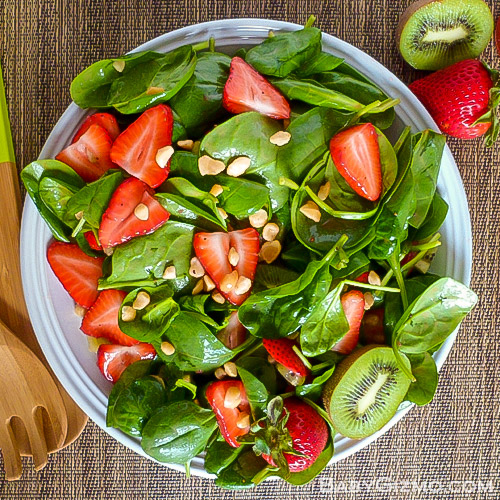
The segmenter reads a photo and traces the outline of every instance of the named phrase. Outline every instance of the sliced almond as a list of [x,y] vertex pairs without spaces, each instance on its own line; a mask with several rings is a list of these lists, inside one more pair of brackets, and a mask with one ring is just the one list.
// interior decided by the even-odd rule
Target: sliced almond
[[146,95],[155,95],[163,93],[165,90],[165,89],[161,87],[151,86],[153,87],[149,87],[146,91]]
[[99,337],[99,338],[88,336],[87,338],[89,351],[93,353],[97,353],[98,350],[101,345],[105,344],[109,344],[109,341],[104,337]]
[[198,166],[201,176],[210,175],[216,175],[224,171],[226,167],[224,163],[220,160],[216,160],[207,155],[204,155],[198,159]]
[[244,276],[240,276],[238,279],[234,288],[234,293],[237,295],[242,295],[248,292],[250,289],[252,285],[252,281],[248,278]]
[[252,227],[257,228],[259,228],[264,227],[268,220],[268,214],[266,210],[262,209],[261,209],[249,216],[249,221]]
[[224,220],[228,218],[228,215],[226,211],[221,207],[217,207],[217,209],[220,215]]
[[114,248],[112,247],[106,247],[108,248],[103,248],[103,253],[104,251],[105,255],[110,256],[114,253]]
[[423,274],[426,274],[429,270],[431,263],[431,261],[427,260],[424,258],[417,262],[414,267],[420,272]]
[[214,282],[208,274],[206,274],[203,276],[204,286],[204,291],[209,292],[210,292],[215,289],[215,284]]
[[282,146],[287,144],[291,139],[291,135],[289,132],[285,131],[279,131],[274,134],[269,139],[271,143],[277,146]]
[[90,148],[86,148],[85,151],[87,158],[88,159],[90,163],[96,163],[98,160],[98,158],[93,152]]
[[151,300],[150,296],[147,292],[141,291],[137,294],[132,306],[135,310],[141,310],[148,306]]
[[112,65],[115,70],[120,73],[122,73],[125,67],[125,61],[123,60],[115,60]]
[[136,311],[133,307],[127,306],[123,306],[121,316],[122,321],[126,322],[130,322],[133,321],[136,317]]
[[140,220],[144,221],[148,220],[149,216],[149,210],[148,206],[142,203],[140,203],[135,207],[134,211],[134,215]]
[[233,377],[237,377],[238,373],[236,364],[233,362],[229,361],[224,364],[224,369],[228,376]]
[[331,188],[331,186],[330,181],[328,181],[320,187],[318,193],[318,198],[323,201],[327,199],[329,195]]
[[276,362],[276,360],[269,354],[267,358],[268,363],[273,364],[277,363]]
[[230,265],[234,267],[238,265],[239,259],[240,258],[238,253],[236,249],[233,247],[231,247],[228,254],[228,260],[230,264]]
[[214,290],[211,296],[212,298],[216,303],[223,304],[225,303],[225,299],[222,295],[221,293],[216,290]]
[[173,266],[168,266],[166,267],[162,277],[167,280],[176,279],[176,270],[175,266],[171,265]]
[[245,429],[249,427],[250,425],[250,415],[246,412],[241,412],[237,420],[237,427],[241,429]]
[[264,226],[262,234],[264,240],[269,241],[273,241],[279,233],[280,229],[278,225],[275,223],[268,223]]
[[84,317],[87,311],[86,309],[78,304],[75,304],[74,310],[75,314],[79,317]]
[[308,218],[316,222],[319,222],[321,218],[321,213],[317,204],[310,200],[309,200],[299,209],[302,214]]
[[223,193],[223,187],[218,184],[214,184],[210,190],[209,193],[216,197]]
[[193,257],[190,262],[190,264],[189,275],[196,278],[200,278],[204,276],[205,274],[205,270],[201,263],[197,257]]
[[221,380],[225,378],[227,374],[223,368],[220,367],[216,369],[214,373],[215,377],[219,380]]
[[379,286],[381,285],[381,279],[380,277],[375,271],[371,270],[368,275],[368,283],[372,285]]
[[196,284],[193,289],[192,291],[192,295],[196,295],[202,292],[204,287],[204,282],[201,278]]
[[273,262],[279,255],[281,251],[281,244],[278,239],[270,242],[266,242],[262,246],[259,255],[260,259],[264,261],[269,264]]
[[84,212],[82,209],[81,211],[80,211],[76,213],[75,212],[75,217],[77,220],[81,220],[83,218]]
[[238,273],[235,269],[232,272],[225,275],[220,284],[220,290],[225,293],[227,293],[231,291],[235,286],[239,278]]
[[194,141],[189,139],[185,139],[187,140],[179,140],[177,143],[177,144],[180,148],[190,151],[194,148],[193,147]]
[[233,409],[238,407],[241,403],[241,392],[239,388],[234,386],[228,388],[225,395],[224,402],[224,407]]
[[175,348],[171,343],[167,341],[163,341],[161,344],[161,349],[164,354],[168,356],[169,356],[175,353]]
[[158,165],[162,169],[166,167],[169,161],[174,153],[174,148],[170,145],[168,145],[159,149],[158,148],[156,155],[155,160]]
[[364,295],[364,299],[365,303],[364,308],[366,310],[370,309],[373,306],[374,302],[374,298],[372,293],[370,292],[365,292]]
[[227,170],[227,175],[234,177],[238,177],[244,174],[249,167],[251,162],[250,158],[246,156],[240,156],[235,159],[228,165]]

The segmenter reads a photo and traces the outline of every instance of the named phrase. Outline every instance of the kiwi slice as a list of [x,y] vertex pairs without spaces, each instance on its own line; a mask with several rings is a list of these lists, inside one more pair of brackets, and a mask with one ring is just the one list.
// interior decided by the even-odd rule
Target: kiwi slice
[[[334,373],[325,386],[323,393],[323,402],[336,430],[344,436],[357,439],[369,436],[381,428],[392,418],[406,394],[410,385],[410,379],[400,370],[392,348],[385,346],[375,346],[371,345],[357,350],[345,358],[337,367]],[[410,361],[402,354],[404,362],[410,370]]]
[[412,67],[423,70],[435,70],[443,68],[459,61],[471,58],[476,58],[484,49],[491,38],[494,27],[494,20],[489,6],[482,0],[419,0],[409,6],[402,16],[397,31],[397,43],[403,57]]

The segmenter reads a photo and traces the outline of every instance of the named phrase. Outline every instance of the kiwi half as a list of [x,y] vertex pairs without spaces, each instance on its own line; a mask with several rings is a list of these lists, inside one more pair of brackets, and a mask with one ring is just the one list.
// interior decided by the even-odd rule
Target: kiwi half
[[[393,416],[407,393],[410,383],[408,377],[400,370],[392,349],[386,346],[367,346],[354,352],[343,360],[337,367],[334,373],[325,386],[323,393],[323,402],[336,430],[344,436],[357,439],[369,436],[385,425]],[[403,354],[403,360],[411,370],[409,360]]]
[[397,43],[403,58],[413,67],[423,70],[435,70],[443,68],[459,61],[479,56],[490,40],[494,29],[494,20],[489,6],[482,0],[420,0],[410,5],[401,18],[397,32]]

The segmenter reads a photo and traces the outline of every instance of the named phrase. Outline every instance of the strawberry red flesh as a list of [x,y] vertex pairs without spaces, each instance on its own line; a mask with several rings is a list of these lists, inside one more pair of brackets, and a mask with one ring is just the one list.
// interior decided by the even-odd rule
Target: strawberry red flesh
[[78,140],[59,153],[56,157],[56,159],[66,164],[75,170],[82,178],[86,182],[91,182],[96,180],[102,176],[106,171],[116,166],[111,160],[110,156],[112,141],[107,131],[101,126],[97,124],[92,124]]
[[231,349],[235,349],[245,341],[247,337],[248,331],[242,324],[239,320],[237,311],[233,311],[230,315],[227,325],[225,328],[217,333],[217,337],[227,348]]
[[290,107],[284,96],[251,66],[239,57],[234,57],[231,62],[229,77],[225,85],[223,95],[223,106],[230,112],[236,114],[251,111],[255,111],[275,119],[286,119],[290,117]]
[[140,343],[132,346],[128,346],[104,344],[99,347],[97,354],[97,364],[104,377],[112,383],[116,383],[125,369],[133,363],[142,360],[148,360],[156,358],[156,352],[153,346],[148,343]]
[[[125,242],[135,237],[152,233],[168,220],[169,214],[154,197],[154,191],[142,181],[132,177],[124,181],[114,192],[107,209],[103,214],[99,230],[99,240],[103,248],[109,248]],[[147,219],[143,220],[138,217],[137,208],[142,208],[142,214],[146,213]],[[146,211],[143,206],[147,207]]]
[[334,346],[332,350],[341,354],[349,354],[356,346],[358,342],[361,322],[364,314],[364,309],[365,303],[363,293],[358,290],[352,290],[341,297],[341,303],[347,320],[349,325],[349,330]]
[[378,136],[375,128],[371,123],[367,123],[349,128],[333,136],[330,142],[330,151],[332,159],[338,171],[352,189],[360,196],[375,202],[380,197],[382,190],[382,177]]
[[96,113],[87,117],[71,142],[73,143],[77,142],[84,133],[89,129],[92,124],[96,124],[101,126],[106,130],[112,141],[114,141],[120,133],[120,129],[117,121],[115,117],[108,113]]
[[362,340],[365,345],[374,344],[385,344],[386,341],[384,327],[384,308],[378,308],[367,311],[364,316],[361,325],[361,336]]
[[102,247],[98,242],[93,231],[85,231],[84,236],[91,249],[97,251],[102,251]]
[[157,151],[171,144],[173,127],[173,117],[171,109],[163,103],[145,111],[124,131],[116,139],[111,149],[111,160],[130,174],[138,178],[154,189],[167,179],[170,168],[170,161],[163,169],[156,161]]
[[293,349],[294,346],[298,346],[297,342],[288,338],[280,338],[276,339],[263,339],[263,346],[275,361],[279,363],[292,372],[300,376],[307,377],[309,370],[297,354]]
[[127,294],[122,291],[110,289],[101,292],[93,305],[85,315],[82,322],[81,329],[86,335],[98,338],[104,337],[114,344],[118,344],[126,346],[130,346],[138,343],[138,341],[120,331],[118,320],[120,307]]
[[70,243],[66,243],[55,241],[49,247],[47,253],[48,262],[60,282],[76,303],[85,308],[91,307],[97,299],[99,293],[97,288],[98,284],[98,280],[102,275],[102,266],[104,259],[89,256],[83,252],[77,244]]
[[[214,412],[222,435],[228,444],[233,447],[239,447],[240,445],[237,440],[237,437],[247,434],[251,427],[238,428],[237,424],[239,419],[245,414],[250,415],[250,406],[246,394],[245,389],[242,382],[237,380],[216,381],[209,385],[206,390],[206,397]],[[224,403],[227,391],[232,387],[236,388],[240,391],[241,403],[235,408],[226,408]]]

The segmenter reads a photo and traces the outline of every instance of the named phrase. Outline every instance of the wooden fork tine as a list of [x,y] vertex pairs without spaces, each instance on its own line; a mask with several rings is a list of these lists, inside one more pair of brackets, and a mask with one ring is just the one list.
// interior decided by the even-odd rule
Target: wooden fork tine
[[9,422],[7,421],[0,423],[0,446],[4,461],[5,475],[5,479],[11,481],[19,479],[22,473],[22,463],[21,458],[13,432]]
[[43,468],[47,464],[48,460],[47,444],[45,439],[43,422],[41,413],[38,407],[33,409],[32,416],[34,425],[28,425],[26,426],[33,458],[34,467],[37,471]]

